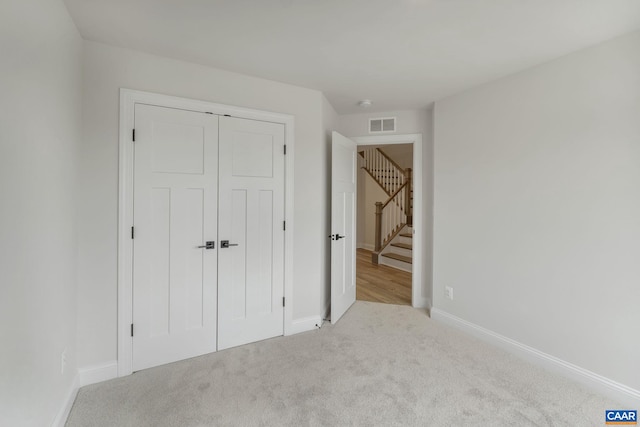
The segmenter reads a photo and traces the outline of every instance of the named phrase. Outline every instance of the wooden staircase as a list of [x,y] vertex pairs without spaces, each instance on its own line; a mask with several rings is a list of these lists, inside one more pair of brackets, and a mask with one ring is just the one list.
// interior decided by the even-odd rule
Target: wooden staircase
[[376,202],[375,248],[372,257],[372,262],[376,264],[380,263],[411,272],[412,249],[411,242],[412,233],[413,207],[412,172],[410,168],[403,169],[379,148],[373,148],[359,152],[364,161],[363,168],[384,191],[389,196],[387,200]]
[[387,265],[404,271],[411,272],[412,270],[412,243],[413,235],[412,228],[408,226],[404,226],[401,232],[380,252],[378,260],[380,264]]

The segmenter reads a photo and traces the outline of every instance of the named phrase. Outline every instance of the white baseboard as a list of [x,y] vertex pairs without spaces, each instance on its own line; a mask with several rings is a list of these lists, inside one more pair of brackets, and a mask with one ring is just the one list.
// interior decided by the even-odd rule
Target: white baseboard
[[117,361],[110,361],[103,364],[90,366],[78,369],[79,385],[81,387],[92,384],[112,379],[118,377]]
[[363,243],[357,243],[357,248],[361,249],[365,249],[373,252],[375,248],[375,246],[371,244]]
[[70,388],[66,395],[63,405],[59,411],[57,415],[51,425],[53,427],[64,427],[69,415],[78,392],[79,386],[79,377],[80,376],[76,375],[71,383]]
[[299,319],[293,321],[290,329],[287,335],[291,335],[312,330],[317,329],[318,326],[322,324],[322,318],[319,314],[315,316],[311,316]]
[[450,325],[519,356],[535,364],[558,373],[568,378],[584,385],[595,392],[608,397],[632,408],[640,408],[640,391],[627,386],[553,356],[499,334],[436,308],[431,308],[431,318]]

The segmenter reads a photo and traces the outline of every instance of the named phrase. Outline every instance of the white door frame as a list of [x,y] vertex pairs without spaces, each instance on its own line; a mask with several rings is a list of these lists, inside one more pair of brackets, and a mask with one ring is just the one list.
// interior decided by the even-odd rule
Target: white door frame
[[134,151],[132,138],[135,120],[134,107],[138,103],[219,115],[229,115],[234,117],[279,123],[285,126],[286,157],[285,162],[285,218],[287,225],[287,231],[285,235],[284,274],[284,293],[287,303],[284,312],[284,335],[293,334],[293,231],[294,212],[293,208],[294,170],[294,116],[285,114],[269,112],[153,93],[121,88],[120,93],[119,165],[118,250],[118,273],[117,278],[118,300],[117,352],[119,377],[132,374],[132,344],[131,331],[133,302],[132,297],[133,246],[131,236],[131,229],[133,225],[133,183]]
[[412,306],[423,308],[427,307],[429,299],[421,294],[423,279],[423,272],[422,261],[424,252],[423,223],[423,155],[422,134],[399,134],[397,135],[382,135],[359,137],[351,137],[352,140],[356,142],[358,146],[375,145],[383,145],[404,144],[411,143],[413,146],[413,186],[414,190],[413,207],[413,240],[412,257],[413,261],[412,268]]

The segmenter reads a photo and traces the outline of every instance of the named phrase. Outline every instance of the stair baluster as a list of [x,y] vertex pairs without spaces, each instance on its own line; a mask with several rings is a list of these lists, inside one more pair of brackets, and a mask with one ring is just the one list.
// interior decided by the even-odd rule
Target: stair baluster
[[364,160],[364,168],[369,174],[390,197],[384,202],[376,202],[375,245],[372,261],[377,264],[379,254],[402,229],[406,225],[412,226],[412,173],[411,168],[403,169],[378,148],[364,150],[361,154]]

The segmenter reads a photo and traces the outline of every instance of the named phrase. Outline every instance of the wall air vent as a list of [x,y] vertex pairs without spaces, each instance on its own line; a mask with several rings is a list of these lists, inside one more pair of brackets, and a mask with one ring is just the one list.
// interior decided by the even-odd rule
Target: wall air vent
[[382,118],[373,118],[369,119],[369,133],[387,133],[396,131],[396,117],[384,117]]

